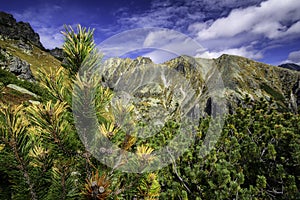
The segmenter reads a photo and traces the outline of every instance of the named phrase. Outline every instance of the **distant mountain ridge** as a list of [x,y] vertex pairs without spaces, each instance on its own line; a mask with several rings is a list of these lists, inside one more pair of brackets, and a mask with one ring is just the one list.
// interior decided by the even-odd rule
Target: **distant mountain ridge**
[[[144,66],[150,65],[174,69],[184,75],[191,83],[196,92],[202,95],[207,100],[203,102],[209,102],[210,91],[208,91],[207,84],[214,83],[215,76],[221,75],[224,86],[224,93],[228,102],[228,106],[232,108],[239,104],[243,98],[247,95],[253,100],[257,100],[261,98],[273,99],[278,102],[283,109],[287,109],[297,111],[300,105],[300,72],[290,70],[254,61],[243,57],[224,54],[216,59],[209,59],[195,58],[187,56],[180,56],[161,64],[156,64],[152,62],[150,58],[139,57],[135,59],[130,59],[112,58],[105,61],[103,65],[105,70],[103,75],[104,81],[109,87],[113,89],[116,83],[125,78],[130,77],[130,72],[136,68],[141,68]],[[140,72],[140,77],[152,76],[152,74],[144,74]],[[183,80],[180,79],[175,81],[179,86]],[[161,86],[164,81],[159,81]],[[206,103],[201,106],[205,107]],[[148,88],[144,90],[152,90]],[[166,85],[160,87],[167,87]]]
[[300,71],[300,66],[296,64],[292,63],[285,63],[278,66],[280,67],[293,70]]

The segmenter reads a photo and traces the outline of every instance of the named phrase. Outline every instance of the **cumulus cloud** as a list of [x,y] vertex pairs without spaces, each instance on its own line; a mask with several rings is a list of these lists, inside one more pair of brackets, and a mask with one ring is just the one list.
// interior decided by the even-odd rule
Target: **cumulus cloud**
[[155,0],[151,2],[151,7],[147,12],[131,14],[128,12],[121,16],[118,22],[123,27],[129,28],[140,27],[163,27],[179,31],[192,37],[200,44],[207,49],[206,53],[202,51],[196,55],[201,55],[205,57],[217,57],[223,53],[239,55],[254,59],[263,60],[265,51],[271,52],[273,48],[280,48],[280,45],[285,45],[292,42],[296,39],[300,39],[300,0],[294,0],[219,0],[196,0],[192,1],[186,0],[171,0],[163,1]]
[[154,28],[154,31],[150,32],[145,39],[144,43],[144,47],[157,48],[157,49],[166,50],[175,54],[180,55],[186,55],[195,56],[199,51],[203,51],[204,49],[201,45],[191,38],[184,34],[173,30],[167,29],[161,29],[155,30]]
[[281,63],[294,63],[300,65],[300,50],[296,51],[294,51],[289,53],[287,60],[286,60]]
[[206,51],[202,53],[196,55],[198,56],[195,57],[206,58],[217,58],[223,54],[227,54],[241,56],[246,57],[252,59],[259,59],[263,57],[262,53],[258,51],[252,49],[248,47],[239,47],[241,48],[236,48],[228,49],[220,51]]
[[119,34],[113,36],[109,38],[103,42],[98,46],[102,51],[106,57],[121,57],[130,53],[131,52],[141,51],[146,49],[149,51],[143,56],[150,57],[154,61],[159,63],[167,60],[171,58],[183,55],[195,56],[200,52],[204,51],[203,47],[191,38],[186,35],[176,31],[168,29],[160,28],[140,28],[127,31],[123,32]]
[[260,34],[270,39],[273,39],[290,35],[300,33],[299,20],[300,22],[300,1],[296,0],[287,0],[283,1],[279,0],[268,0],[270,1],[263,2],[258,6],[252,6],[245,8],[232,10],[228,16],[217,19],[212,22],[204,22],[193,24],[190,29],[196,32],[198,37],[200,40],[213,39],[223,37],[233,37],[237,35],[242,33],[249,32],[255,34]]
[[147,11],[140,13],[131,14],[125,9],[121,9],[121,12],[118,11],[118,15],[120,15],[119,23],[122,26],[131,28],[144,27],[161,27],[173,29],[179,31],[185,31],[191,23],[206,21],[210,19],[213,19],[217,16],[224,16],[228,14],[233,8],[240,8],[247,7],[251,5],[256,5],[264,0],[196,0],[192,1],[188,0],[169,0],[165,1],[155,0],[151,2],[151,8]]
[[32,27],[33,27],[34,31],[38,33],[40,37],[40,39],[42,43],[45,48],[52,49],[56,47],[60,47],[63,43],[63,37],[60,32],[60,30],[63,30],[63,26],[60,24],[55,24],[55,18],[57,14],[57,13],[62,12],[62,8],[59,6],[42,6],[44,7],[39,7],[38,9],[33,7],[22,12],[12,12],[15,18],[19,21],[29,22]]

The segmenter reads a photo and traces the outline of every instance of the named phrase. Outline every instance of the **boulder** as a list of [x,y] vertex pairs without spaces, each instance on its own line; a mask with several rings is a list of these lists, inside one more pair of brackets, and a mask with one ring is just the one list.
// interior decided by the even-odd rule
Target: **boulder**
[[35,81],[35,79],[30,68],[30,64],[27,62],[19,58],[12,55],[4,49],[3,50],[0,46],[0,67],[5,70],[6,70],[14,74],[19,78],[27,80],[33,82],[31,81]]

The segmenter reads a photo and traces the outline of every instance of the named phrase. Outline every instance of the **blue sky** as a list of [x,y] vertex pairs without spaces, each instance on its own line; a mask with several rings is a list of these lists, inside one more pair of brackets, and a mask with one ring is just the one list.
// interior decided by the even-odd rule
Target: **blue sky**
[[[171,0],[167,1],[151,0],[116,0],[106,1],[100,0],[96,1],[58,0],[47,1],[39,0],[24,1],[19,0],[9,1],[0,0],[0,10],[13,14],[17,21],[29,22],[39,35],[44,46],[51,49],[62,44],[63,38],[60,32],[65,24],[74,26],[78,24],[95,29],[95,42],[99,44],[116,35],[128,31],[133,29],[150,27],[165,28],[165,30],[150,29],[144,39],[149,40],[150,34],[153,41],[162,41],[176,36],[175,31],[190,38],[201,46],[199,52],[192,48],[183,47],[181,39],[169,40],[173,42],[172,48],[179,48],[181,53],[193,56],[208,58],[215,58],[224,53],[244,56],[256,60],[275,65],[285,62],[292,62],[300,64],[300,0],[192,0]],[[143,55],[151,57],[154,61],[160,62],[171,56],[152,48],[139,52]],[[133,37],[127,38],[123,37],[127,47],[136,46],[136,41]],[[138,55],[139,51],[133,54]]]

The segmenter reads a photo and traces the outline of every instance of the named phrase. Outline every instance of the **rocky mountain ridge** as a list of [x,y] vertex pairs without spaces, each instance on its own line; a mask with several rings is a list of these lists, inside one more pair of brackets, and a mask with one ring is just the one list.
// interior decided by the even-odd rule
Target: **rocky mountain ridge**
[[29,42],[43,50],[45,50],[45,49],[40,41],[40,38],[38,34],[34,31],[29,23],[23,22],[17,22],[13,15],[3,12],[0,11],[0,35],[8,39],[21,40],[25,41],[25,42],[29,41]]
[[296,64],[292,63],[285,63],[278,66],[280,67],[293,70],[300,71],[300,66]]
[[[113,89],[121,86],[117,84],[123,83],[123,79],[135,78],[141,82],[148,82],[150,76],[157,76],[155,73],[150,74],[147,70],[143,72],[143,68],[147,69],[146,66],[166,68],[172,69],[184,76],[177,80],[173,80],[173,84],[180,85],[185,79],[189,81],[193,89],[196,93],[201,95],[204,101],[202,107],[207,107],[207,103],[212,94],[223,94],[227,101],[229,108],[235,107],[246,95],[255,100],[262,98],[270,99],[271,98],[278,102],[282,109],[288,109],[297,112],[300,105],[300,73],[296,71],[269,65],[238,56],[228,55],[223,55],[216,59],[209,59],[195,58],[187,56],[180,56],[162,64],[156,64],[152,62],[150,58],[139,57],[135,59],[130,59],[112,58],[105,61],[103,65],[103,79],[106,85]],[[162,79],[152,79],[158,82],[155,92],[161,99],[164,89],[168,87]],[[215,81],[220,78],[222,87],[215,88],[215,84],[221,84]],[[151,87],[143,86],[143,91],[151,91]],[[153,96],[151,101],[154,102],[155,97]],[[141,69],[141,71],[137,71],[134,69]],[[136,73],[139,75],[131,75]],[[160,74],[158,76],[165,76]],[[135,83],[138,81],[131,81]]]
[[8,71],[14,74],[19,78],[27,80],[31,82],[35,80],[34,76],[36,72],[39,68],[50,68],[59,66],[60,62],[50,55],[48,50],[45,49],[40,41],[39,35],[34,31],[29,23],[17,22],[15,18],[10,14],[0,11],[0,68],[4,70]]

